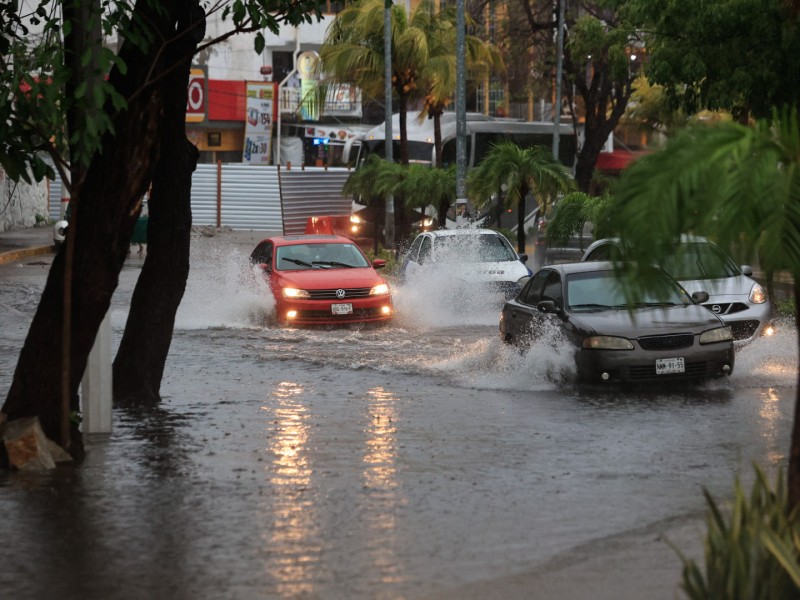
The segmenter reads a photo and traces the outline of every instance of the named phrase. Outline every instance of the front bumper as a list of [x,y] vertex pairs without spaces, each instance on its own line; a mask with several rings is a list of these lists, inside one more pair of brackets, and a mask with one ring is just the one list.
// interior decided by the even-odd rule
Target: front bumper
[[[339,325],[359,323],[379,323],[391,320],[394,315],[394,308],[390,295],[351,299],[339,301],[301,299],[288,301],[282,298],[276,300],[276,316],[278,321],[283,324],[310,325]],[[352,313],[343,315],[333,314],[332,305],[346,303],[352,304]]]
[[[696,341],[692,347],[676,350],[654,351],[644,351],[637,344],[635,349],[630,351],[594,350],[580,349],[576,350],[576,362],[579,379],[594,382],[627,382],[702,379],[718,377],[732,373],[735,359],[733,345],[729,343],[709,344],[701,347]],[[656,359],[684,357],[685,369],[684,373],[664,374],[656,374]]]

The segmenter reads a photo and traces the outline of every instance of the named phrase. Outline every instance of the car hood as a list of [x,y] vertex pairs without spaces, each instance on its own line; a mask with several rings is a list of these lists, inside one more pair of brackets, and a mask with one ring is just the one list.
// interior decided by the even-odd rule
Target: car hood
[[710,298],[708,302],[721,301],[727,297],[728,301],[735,299],[742,301],[742,295],[746,299],[749,295],[751,288],[756,282],[743,274],[738,276],[718,279],[690,280],[679,280],[680,283],[690,294],[697,291],[704,291],[708,293]]
[[370,288],[386,281],[371,268],[336,268],[334,269],[313,269],[298,271],[279,271],[273,272],[273,281],[283,287],[294,287],[307,290],[322,289],[351,288]]
[[684,306],[639,308],[631,312],[624,309],[572,314],[571,318],[576,327],[588,334],[609,335],[630,338],[678,333],[698,333],[724,325],[718,317],[700,305],[686,305]]
[[[456,263],[448,266],[448,275],[470,282],[487,282],[502,281],[517,282],[519,279],[528,275],[528,271],[524,264],[518,260],[513,261],[491,262],[461,263]],[[433,263],[440,267],[443,263]]]

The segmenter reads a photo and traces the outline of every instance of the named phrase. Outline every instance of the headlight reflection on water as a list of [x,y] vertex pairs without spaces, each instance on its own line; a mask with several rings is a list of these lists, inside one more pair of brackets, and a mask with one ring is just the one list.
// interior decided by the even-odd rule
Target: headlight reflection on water
[[266,406],[261,409],[272,413],[269,419],[270,443],[267,449],[273,458],[266,468],[273,494],[264,510],[263,517],[271,521],[266,528],[265,543],[269,558],[266,567],[277,588],[281,597],[300,597],[314,594],[316,589],[314,578],[321,562],[320,534],[315,496],[311,491],[313,470],[307,451],[310,428],[308,421],[310,414],[304,403],[304,386],[290,382],[280,382],[272,391],[272,406]]
[[381,574],[381,578],[384,583],[396,582],[404,579],[399,569],[401,563],[397,559],[395,550],[397,527],[398,511],[403,503],[402,496],[398,491],[397,468],[397,425],[399,417],[396,398],[393,393],[381,387],[375,387],[367,391],[365,442],[364,467],[362,477],[364,489],[374,499],[366,504],[369,511],[363,518],[368,531],[368,549],[375,568]]

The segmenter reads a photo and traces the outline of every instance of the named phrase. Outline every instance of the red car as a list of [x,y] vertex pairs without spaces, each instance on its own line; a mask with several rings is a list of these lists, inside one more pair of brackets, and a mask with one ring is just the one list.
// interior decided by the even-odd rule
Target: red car
[[275,298],[277,320],[282,323],[303,325],[365,323],[385,322],[392,318],[394,312],[389,284],[375,271],[385,266],[385,261],[379,258],[371,262],[352,240],[336,235],[298,235],[270,237],[260,242],[250,255],[251,264],[260,266]]

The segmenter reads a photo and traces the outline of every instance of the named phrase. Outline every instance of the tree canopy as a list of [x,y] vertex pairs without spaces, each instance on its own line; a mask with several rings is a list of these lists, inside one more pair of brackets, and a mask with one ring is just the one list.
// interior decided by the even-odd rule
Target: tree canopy
[[750,114],[762,118],[769,117],[772,107],[795,103],[800,95],[800,27],[789,2],[781,0],[716,0],[712,2],[676,2],[635,0],[627,4],[631,17],[644,32],[648,59],[646,74],[650,81],[663,87],[673,109],[682,109],[690,115],[705,109],[731,111],[736,119],[745,122]]

